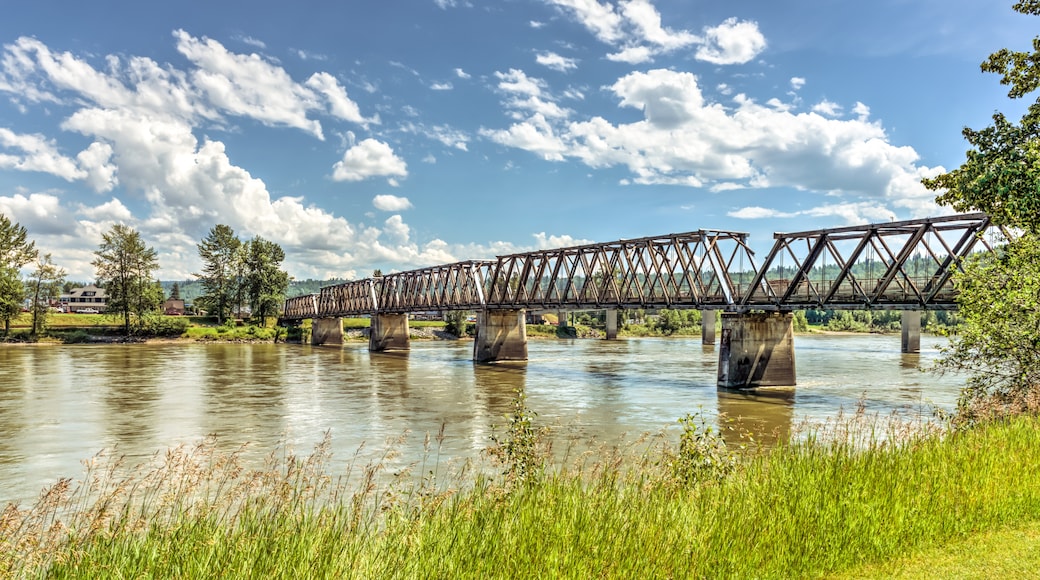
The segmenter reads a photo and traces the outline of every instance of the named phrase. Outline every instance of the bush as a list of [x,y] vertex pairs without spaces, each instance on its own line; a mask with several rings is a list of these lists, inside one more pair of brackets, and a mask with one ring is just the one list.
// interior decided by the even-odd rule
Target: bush
[[143,316],[140,326],[139,334],[147,336],[166,337],[174,337],[183,335],[187,330],[189,324],[188,320],[182,317],[174,317],[161,315]]

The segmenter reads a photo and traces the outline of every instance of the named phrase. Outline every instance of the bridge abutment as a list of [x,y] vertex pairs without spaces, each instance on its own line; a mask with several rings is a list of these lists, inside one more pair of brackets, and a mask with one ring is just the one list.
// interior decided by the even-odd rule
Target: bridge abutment
[[371,319],[369,341],[369,351],[406,350],[410,349],[408,319],[408,314],[372,314]]
[[335,318],[318,318],[312,319],[311,338],[311,345],[342,345],[344,337],[342,319],[337,317]]
[[920,353],[920,339],[921,313],[918,311],[903,311],[901,321],[901,331],[902,336],[901,345],[901,353]]
[[477,362],[485,362],[515,360],[527,361],[528,357],[525,316],[524,310],[486,310],[477,313],[477,331],[474,343],[473,360]]
[[791,386],[796,384],[795,359],[793,340],[793,313],[723,313],[717,384],[719,388],[740,389],[767,386]]
[[616,340],[618,335],[619,319],[618,321],[619,314],[617,309],[607,309],[605,315],[605,334],[607,340]]
[[702,344],[715,344],[716,338],[716,316],[714,310],[702,310]]

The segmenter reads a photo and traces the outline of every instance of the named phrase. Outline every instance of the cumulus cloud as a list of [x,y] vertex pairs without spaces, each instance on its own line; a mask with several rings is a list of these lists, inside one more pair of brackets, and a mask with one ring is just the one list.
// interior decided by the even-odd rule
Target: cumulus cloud
[[881,125],[864,116],[854,119],[834,119],[815,112],[801,113],[777,100],[763,105],[739,94],[727,105],[705,99],[695,74],[659,69],[627,74],[610,87],[620,106],[642,112],[642,120],[619,124],[598,116],[579,121],[532,115],[504,129],[482,129],[481,134],[499,144],[524,149],[551,161],[576,159],[593,168],[623,166],[632,173],[629,183],[682,185],[709,188],[716,191],[783,187],[880,200],[918,212],[931,205],[933,194],[922,187],[919,180],[941,169],[918,166],[918,154],[911,148],[892,145]]
[[374,207],[380,210],[385,211],[397,212],[413,208],[412,203],[405,197],[401,197],[385,194],[375,196],[372,201]]
[[766,48],[766,41],[755,22],[731,18],[714,27],[706,27],[700,35],[687,30],[675,30],[664,26],[661,15],[649,0],[622,0],[616,3],[593,0],[547,0],[553,5],[557,6],[563,14],[573,17],[599,40],[614,49],[606,55],[609,60],[634,64],[652,62],[656,55],[695,48],[694,57],[714,64],[725,65],[743,64],[752,60]]
[[342,160],[333,165],[333,179],[337,181],[360,181],[373,177],[388,176],[407,177],[406,163],[396,155],[391,147],[386,143],[369,138],[362,141],[345,152]]
[[790,82],[791,88],[796,91],[801,89],[806,84],[806,79],[801,77],[791,77]]
[[729,18],[719,25],[705,30],[705,37],[706,41],[697,51],[696,57],[701,60],[720,65],[742,64],[751,61],[766,48],[766,40],[759,30],[757,23],[750,21],[739,21],[735,18]]
[[[8,129],[0,128],[0,168],[47,173],[60,177],[68,181],[73,181],[87,177],[87,173],[80,168],[75,161],[58,153],[56,142],[41,135],[19,135]],[[16,152],[14,153],[5,153],[4,150]]]
[[565,57],[553,52],[543,52],[536,55],[536,62],[548,68],[561,72],[567,72],[577,68],[577,59]]
[[467,79],[471,78],[471,75],[465,72],[463,69],[459,68],[455,68],[454,71],[457,77],[463,79]]
[[812,107],[813,111],[828,117],[836,117],[841,116],[843,108],[842,106],[838,104],[825,99]]
[[843,219],[847,225],[858,225],[896,220],[897,215],[890,209],[874,202],[828,204],[806,210],[787,212],[756,206],[745,207],[726,213],[731,217],[743,219],[784,218],[809,217],[837,217]]

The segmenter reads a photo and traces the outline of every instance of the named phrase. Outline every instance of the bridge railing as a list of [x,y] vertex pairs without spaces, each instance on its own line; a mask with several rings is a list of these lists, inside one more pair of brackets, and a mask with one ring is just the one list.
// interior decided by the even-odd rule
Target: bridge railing
[[973,252],[993,250],[995,246],[1012,235],[1007,229],[994,226],[985,214],[977,213],[793,233],[776,233],[774,246],[763,262],[750,291],[740,303],[746,307],[768,307],[780,309],[814,308],[951,308],[955,306],[956,293],[952,283],[953,274],[963,268],[963,260]]

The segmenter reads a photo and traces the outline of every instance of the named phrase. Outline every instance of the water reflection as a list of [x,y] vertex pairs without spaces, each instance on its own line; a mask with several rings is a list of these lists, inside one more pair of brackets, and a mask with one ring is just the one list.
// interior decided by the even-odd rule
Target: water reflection
[[473,364],[470,342],[416,342],[408,352],[369,353],[363,343],[334,348],[293,345],[176,344],[0,348],[0,501],[31,498],[49,481],[82,473],[80,461],[107,447],[139,460],[168,447],[214,434],[224,450],[250,443],[247,455],[260,461],[281,441],[304,453],[328,431],[332,435],[334,457],[345,464],[358,453],[360,463],[381,459],[387,441],[408,434],[392,467],[401,469],[424,460],[424,434],[445,431],[440,457],[474,457],[489,445],[490,425],[507,426],[516,392],[522,389],[538,424],[551,426],[561,445],[594,439],[603,442],[676,427],[678,417],[699,412],[709,420],[722,413],[769,444],[804,420],[820,420],[862,404],[883,414],[894,411],[930,415],[933,407],[952,408],[963,380],[953,376],[935,377],[916,370],[935,359],[934,348],[917,355],[899,355],[899,336],[858,336],[800,336],[795,339],[799,384],[792,389],[772,389],[750,394],[717,391],[717,350],[694,339],[530,341],[528,363]]
[[740,435],[749,434],[758,442],[766,446],[772,446],[785,439],[791,433],[795,402],[795,387],[776,387],[758,390],[754,393],[747,393],[718,389],[717,394],[717,410],[726,420],[722,433],[727,445],[739,445],[748,441]]

